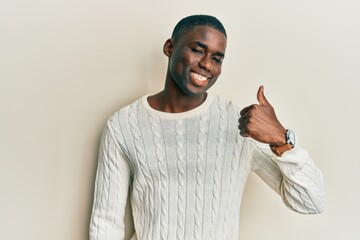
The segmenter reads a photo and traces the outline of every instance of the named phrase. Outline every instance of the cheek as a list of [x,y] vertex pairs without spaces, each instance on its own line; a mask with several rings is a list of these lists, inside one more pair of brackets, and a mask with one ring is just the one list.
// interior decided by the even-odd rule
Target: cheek
[[219,76],[220,75],[222,70],[221,65],[216,66],[214,67],[214,71],[215,75]]
[[184,66],[182,64],[178,63],[174,65],[174,68],[173,68],[176,74],[182,74],[184,70]]
[[171,61],[169,69],[171,75],[174,81],[180,81],[183,77],[182,78],[184,71],[184,67],[182,63],[177,60],[179,59],[173,59],[173,61]]
[[218,75],[220,75],[222,71],[221,65],[218,69]]
[[188,67],[189,69],[189,63],[185,57],[180,57],[176,59],[174,59],[173,64],[173,68],[175,72],[176,70],[176,73],[183,73]]

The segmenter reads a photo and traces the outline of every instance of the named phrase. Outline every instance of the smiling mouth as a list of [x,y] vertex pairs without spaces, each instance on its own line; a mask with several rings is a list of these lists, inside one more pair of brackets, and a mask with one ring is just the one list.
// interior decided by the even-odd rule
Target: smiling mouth
[[208,78],[202,75],[192,72],[191,73],[192,78],[200,82],[205,82]]

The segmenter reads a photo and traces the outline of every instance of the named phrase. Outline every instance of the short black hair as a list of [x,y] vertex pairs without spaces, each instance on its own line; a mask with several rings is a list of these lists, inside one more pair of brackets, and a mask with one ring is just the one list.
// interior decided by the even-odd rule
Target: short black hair
[[212,16],[208,15],[193,15],[186,17],[179,21],[173,30],[171,38],[176,39],[187,31],[191,30],[193,27],[200,26],[208,26],[213,28],[219,31],[224,34],[224,35],[227,39],[227,35],[224,27],[222,23],[216,18]]

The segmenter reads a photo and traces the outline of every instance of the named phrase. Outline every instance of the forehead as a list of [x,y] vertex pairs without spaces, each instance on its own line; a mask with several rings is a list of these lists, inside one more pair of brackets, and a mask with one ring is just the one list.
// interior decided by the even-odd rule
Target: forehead
[[224,34],[216,29],[212,27],[208,26],[196,26],[185,32],[186,33],[182,36],[180,41],[185,44],[200,42],[212,47],[217,48],[222,51],[225,52],[227,40]]

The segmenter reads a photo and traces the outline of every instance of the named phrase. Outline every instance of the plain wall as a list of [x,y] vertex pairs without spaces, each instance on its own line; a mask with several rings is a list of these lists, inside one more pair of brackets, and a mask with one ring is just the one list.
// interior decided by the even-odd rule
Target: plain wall
[[264,83],[266,96],[275,108],[281,123],[296,132],[302,146],[306,147],[324,173],[327,207],[323,214],[313,216],[301,215],[288,210],[277,195],[255,175],[251,175],[247,185],[242,205],[240,229],[240,238],[247,240],[359,239],[358,218],[360,211],[359,175],[360,163],[358,154],[360,113],[357,105],[360,101],[360,18],[358,1],[309,1],[268,1],[264,0],[244,1],[139,1],[23,0],[1,0],[0,6],[0,239],[67,240],[88,240],[88,228],[91,211],[98,149],[101,131],[107,118],[118,109],[145,94],[160,91],[163,86],[167,60],[162,51],[162,47],[178,20],[187,15],[202,13],[215,15],[222,21],[228,31],[228,46],[222,76],[210,91],[236,101],[241,107],[256,103],[256,92],[259,85]]

